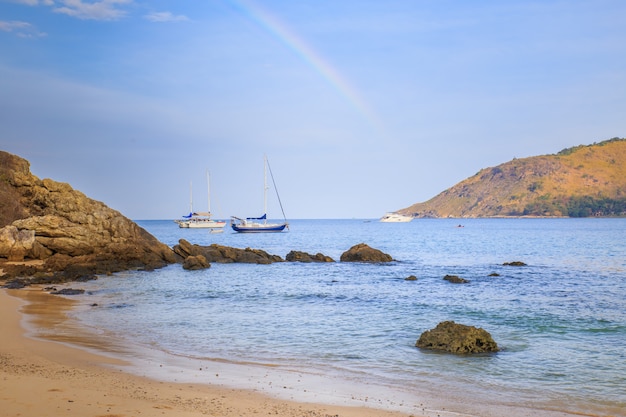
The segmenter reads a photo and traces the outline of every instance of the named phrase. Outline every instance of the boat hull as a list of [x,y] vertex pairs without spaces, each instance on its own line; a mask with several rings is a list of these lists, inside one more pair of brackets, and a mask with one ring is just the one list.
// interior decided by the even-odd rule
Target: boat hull
[[215,229],[224,228],[226,224],[226,221],[220,221],[205,219],[192,219],[190,220],[178,220],[177,222],[180,228],[204,228]]
[[268,224],[254,223],[250,223],[243,225],[241,224],[231,223],[231,227],[235,232],[244,233],[265,233],[282,232],[286,227],[288,223],[278,224]]
[[412,221],[413,217],[406,216],[396,213],[389,213],[385,215],[380,219],[380,222],[391,223],[404,223]]

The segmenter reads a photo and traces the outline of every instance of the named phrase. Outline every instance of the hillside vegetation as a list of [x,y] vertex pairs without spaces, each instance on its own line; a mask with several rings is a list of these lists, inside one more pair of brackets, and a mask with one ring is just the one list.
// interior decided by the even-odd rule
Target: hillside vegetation
[[578,217],[601,216],[626,216],[626,139],[614,138],[592,145],[582,145],[565,149],[556,154],[517,159],[491,168],[483,169],[473,176],[444,191],[430,200],[398,211],[403,214],[418,217],[498,217],[521,216],[561,216]]

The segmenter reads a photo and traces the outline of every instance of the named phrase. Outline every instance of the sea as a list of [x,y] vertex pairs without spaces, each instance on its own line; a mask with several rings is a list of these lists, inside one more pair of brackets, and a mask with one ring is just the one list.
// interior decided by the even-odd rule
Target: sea
[[[288,232],[238,235],[227,226],[220,234],[204,229],[181,229],[171,220],[138,220],[138,224],[170,247],[184,239],[198,245],[218,244],[240,248],[260,249],[283,258],[292,250],[329,255],[335,263],[212,264],[207,270],[187,271],[179,263],[157,270],[118,273],[79,285],[86,293],[72,298],[79,301],[70,318],[99,336],[118,341],[119,354],[132,358],[135,373],[170,381],[204,383],[251,389],[286,399],[377,407],[428,416],[564,416],[569,415],[626,416],[626,218],[546,219],[518,218],[514,219],[416,219],[408,223],[381,223],[376,219],[290,220]],[[492,354],[456,355],[422,350],[414,346],[422,333],[445,320],[487,329],[501,350]],[[341,254],[360,242],[393,256],[390,263],[340,263]],[[455,274],[469,282],[457,285],[442,279]],[[506,266],[518,260],[526,266]]]

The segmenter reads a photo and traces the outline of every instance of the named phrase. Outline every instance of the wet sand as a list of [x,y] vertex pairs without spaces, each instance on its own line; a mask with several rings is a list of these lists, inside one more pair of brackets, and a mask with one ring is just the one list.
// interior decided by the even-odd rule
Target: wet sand
[[[4,417],[43,416],[119,417],[134,416],[246,416],[259,415],[324,417],[329,416],[358,417],[403,417],[409,414],[364,407],[348,407],[287,401],[273,398],[251,390],[233,389],[211,385],[164,382],[137,376],[115,368],[124,367],[124,362],[109,356],[93,353],[86,349],[72,347],[69,343],[89,348],[97,346],[103,351],[115,352],[118,347],[104,343],[104,338],[89,339],[89,334],[70,334],[76,330],[64,326],[64,312],[73,305],[73,301],[34,290],[0,290],[0,409]],[[57,342],[29,337],[23,325],[23,312],[35,319],[29,326],[41,329]]]
[[[208,382],[174,382],[170,379],[159,378],[159,372],[136,372],[146,368],[146,358],[130,350],[115,338],[105,334],[96,334],[78,326],[65,315],[71,309],[77,308],[76,302],[68,298],[50,295],[38,287],[19,290],[0,290],[0,410],[3,417],[47,416],[116,417],[145,416],[245,416],[270,415],[286,417],[452,417],[472,416],[491,417],[502,416],[527,417],[591,416],[597,413],[563,412],[561,406],[548,410],[513,404],[485,404],[480,401],[454,401],[448,393],[439,393],[437,401],[430,396],[428,405],[411,407],[409,411],[388,407],[389,403],[378,406],[361,398],[347,405],[329,402],[322,396],[310,395],[311,401],[303,401],[301,396],[291,400],[280,397],[275,389],[244,389],[213,382],[220,380],[212,369],[214,378]],[[247,379],[260,378],[256,366]],[[159,361],[147,364],[152,368],[159,368]],[[220,372],[227,373],[233,368],[226,366]],[[619,412],[599,415],[623,415]]]

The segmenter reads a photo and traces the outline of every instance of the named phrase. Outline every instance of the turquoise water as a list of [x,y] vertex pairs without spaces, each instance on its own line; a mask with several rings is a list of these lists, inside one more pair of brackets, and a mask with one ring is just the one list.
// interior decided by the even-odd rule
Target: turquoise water
[[[132,340],[134,344],[180,357],[221,359],[225,361],[270,364],[292,370],[313,370],[331,378],[337,377],[356,385],[373,383],[407,393],[424,391],[425,385],[433,392],[455,392],[454,399],[462,405],[464,397],[533,407],[615,415],[626,413],[626,219],[420,219],[400,225],[358,220],[291,220],[289,232],[277,234],[236,234],[227,229],[216,235],[204,230],[180,229],[171,221],[138,221],[141,226],[172,247],[181,237],[203,246],[213,243],[242,248],[251,247],[284,257],[291,250],[323,253],[338,261],[341,253],[361,241],[391,255],[396,260],[389,264],[359,264],[338,262],[330,264],[279,263],[268,265],[216,264],[204,271],[186,271],[178,264],[157,271],[125,273],[80,285],[91,293],[80,298],[87,305],[96,302],[99,306],[80,309],[76,314],[85,324]],[[503,351],[496,354],[477,356],[455,356],[422,351],[413,346],[421,333],[446,319],[483,328],[490,332]],[[460,285],[442,280],[445,274],[458,275],[471,282]],[[528,267],[506,267],[502,263],[522,260]],[[414,274],[418,281],[404,280]]]

